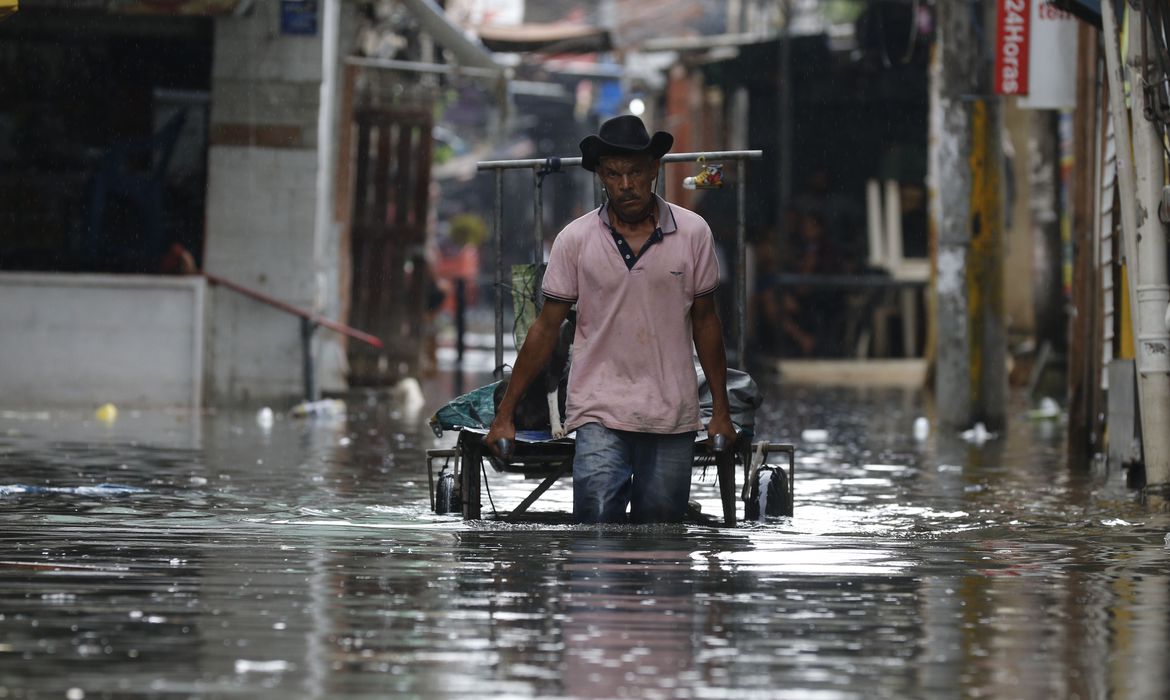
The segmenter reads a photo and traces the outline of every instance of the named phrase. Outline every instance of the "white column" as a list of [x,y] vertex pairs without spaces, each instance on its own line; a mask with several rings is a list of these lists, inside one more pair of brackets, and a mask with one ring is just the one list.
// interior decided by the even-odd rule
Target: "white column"
[[1162,139],[1153,125],[1141,115],[1147,99],[1146,92],[1137,88],[1144,83],[1141,77],[1150,66],[1141,65],[1141,25],[1139,13],[1131,11],[1129,22],[1130,85],[1142,96],[1133,107],[1134,166],[1136,178],[1136,213],[1137,235],[1130,266],[1137,271],[1135,319],[1137,324],[1135,346],[1142,430],[1143,452],[1148,487],[1170,487],[1170,334],[1165,321],[1167,306],[1170,301],[1170,288],[1168,284],[1166,228],[1157,214],[1164,184],[1164,160]]

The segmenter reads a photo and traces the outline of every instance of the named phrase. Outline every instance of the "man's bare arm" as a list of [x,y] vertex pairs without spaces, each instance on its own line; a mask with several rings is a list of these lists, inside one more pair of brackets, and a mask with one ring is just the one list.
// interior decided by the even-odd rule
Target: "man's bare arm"
[[722,326],[716,311],[714,295],[708,294],[694,300],[691,311],[692,332],[695,345],[712,397],[713,414],[708,426],[708,435],[712,438],[716,435],[725,435],[730,442],[735,439],[736,433],[730,418],[729,404],[726,387],[726,357],[722,334]]

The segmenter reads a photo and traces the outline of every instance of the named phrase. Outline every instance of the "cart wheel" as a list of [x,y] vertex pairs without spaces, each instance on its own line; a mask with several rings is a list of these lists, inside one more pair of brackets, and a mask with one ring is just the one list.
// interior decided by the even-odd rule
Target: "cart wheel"
[[792,516],[792,501],[787,474],[782,467],[764,465],[759,468],[752,483],[749,498],[745,504],[745,515],[748,520],[760,521],[767,517]]
[[439,476],[436,487],[435,500],[435,514],[448,514],[460,511],[460,501],[455,478],[453,474],[449,473],[444,473]]

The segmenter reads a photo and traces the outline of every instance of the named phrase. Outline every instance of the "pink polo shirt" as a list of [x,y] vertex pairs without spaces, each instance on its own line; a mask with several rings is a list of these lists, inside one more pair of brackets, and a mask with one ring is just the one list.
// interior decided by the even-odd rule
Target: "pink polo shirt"
[[700,215],[657,198],[661,240],[646,248],[632,269],[628,269],[610,230],[607,208],[596,209],[567,225],[555,238],[541,289],[548,298],[577,303],[577,323],[568,388],[566,430],[572,430],[588,422],[599,422],[610,429],[665,434],[701,430],[690,311],[695,298],[713,293],[718,285],[718,267],[710,228]]

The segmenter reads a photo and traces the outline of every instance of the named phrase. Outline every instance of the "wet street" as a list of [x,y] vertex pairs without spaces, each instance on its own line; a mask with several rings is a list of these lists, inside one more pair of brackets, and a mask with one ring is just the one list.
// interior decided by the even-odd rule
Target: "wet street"
[[[611,528],[473,523],[431,514],[423,451],[438,444],[424,421],[451,390],[440,382],[427,387],[430,404],[414,413],[392,404],[351,401],[347,420],[279,418],[266,429],[251,411],[200,416],[123,412],[111,426],[97,422],[89,412],[0,411],[0,698],[246,697],[251,698],[921,698],[1162,698],[1170,694],[1170,552],[1170,515],[1146,510],[1117,473],[1075,472],[1062,463],[1063,425],[1028,417],[1029,405],[1016,405],[1008,432],[979,445],[936,431],[920,442],[912,433],[915,417],[932,414],[919,391],[768,387],[756,436],[797,445],[796,516],[720,530],[696,526]],[[495,505],[516,504],[532,483],[494,474],[488,483]],[[705,513],[719,512],[713,469],[694,486]],[[559,484],[537,508],[567,508],[570,488]]]

